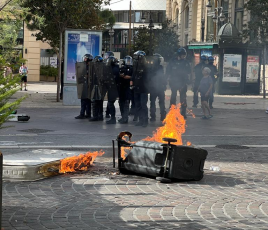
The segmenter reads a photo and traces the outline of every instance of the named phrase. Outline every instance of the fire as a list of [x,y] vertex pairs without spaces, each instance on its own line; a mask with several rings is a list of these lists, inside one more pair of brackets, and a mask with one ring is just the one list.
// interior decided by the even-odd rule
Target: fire
[[173,144],[179,145],[183,145],[181,134],[185,133],[186,127],[186,122],[183,116],[181,115],[180,110],[180,104],[176,105],[178,106],[172,105],[169,112],[163,122],[163,126],[158,128],[156,128],[158,129],[154,132],[152,137],[148,137],[143,140],[148,141],[153,141],[163,143],[162,138],[166,137],[167,138],[172,138],[177,140],[178,141]]
[[60,161],[60,168],[59,172],[62,173],[72,172],[79,171],[84,171],[88,170],[91,164],[93,163],[97,156],[101,156],[105,153],[102,150],[100,151],[90,152],[84,153],[86,154],[81,154],[77,156],[69,157],[65,158]]
[[121,157],[124,161],[125,160],[127,153],[128,150],[131,150],[131,147],[121,147]]

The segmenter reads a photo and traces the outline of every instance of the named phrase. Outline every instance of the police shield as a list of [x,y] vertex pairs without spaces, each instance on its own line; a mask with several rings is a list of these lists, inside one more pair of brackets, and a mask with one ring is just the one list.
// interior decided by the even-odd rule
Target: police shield
[[77,91],[78,99],[83,99],[87,98],[89,92],[88,88],[88,84],[87,67],[85,62],[76,62],[75,66],[76,68],[76,75],[77,87]]
[[91,96],[91,100],[100,100],[102,99],[101,96],[102,81],[103,77],[103,68],[104,64],[101,62],[92,62],[92,87]]

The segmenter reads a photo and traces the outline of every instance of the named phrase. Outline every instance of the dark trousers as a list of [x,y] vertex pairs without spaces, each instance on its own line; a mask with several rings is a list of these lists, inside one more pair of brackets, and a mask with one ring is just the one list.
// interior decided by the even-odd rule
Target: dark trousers
[[94,100],[92,103],[92,109],[93,117],[96,118],[103,118],[103,101],[101,100]]
[[209,106],[213,106],[212,105],[214,101],[214,96],[215,88],[213,84],[212,93],[210,94],[209,101]]
[[171,93],[170,106],[172,105],[176,105],[176,103],[177,91],[179,90],[180,95],[181,111],[181,115],[186,116],[187,102],[187,94],[186,96],[187,90],[187,85],[185,86],[184,87],[179,89],[179,88],[175,86],[171,86]]
[[139,121],[143,123],[148,123],[148,109],[147,105],[148,99],[148,94],[146,93],[134,93],[135,103],[135,105],[137,110],[137,114],[139,118]]
[[130,101],[125,99],[120,99],[119,97],[119,104],[121,115],[123,120],[126,121],[128,120],[129,112],[129,107]]
[[193,105],[197,105],[199,103],[198,98],[198,92],[197,91],[199,86],[194,86],[193,89],[193,94],[194,92],[193,99]]
[[115,114],[116,112],[114,102],[115,104],[115,100],[111,101],[108,101],[107,107],[109,110],[109,112],[111,116],[111,118],[115,118]]
[[81,99],[81,107],[80,114],[81,116],[85,116],[85,114],[90,117],[91,117],[91,100],[89,99]]
[[158,96],[160,110],[161,118],[164,118],[166,114],[165,103],[165,92],[163,91],[159,92],[156,92],[150,93],[150,114],[151,118],[155,118],[156,116],[156,103],[155,103]]

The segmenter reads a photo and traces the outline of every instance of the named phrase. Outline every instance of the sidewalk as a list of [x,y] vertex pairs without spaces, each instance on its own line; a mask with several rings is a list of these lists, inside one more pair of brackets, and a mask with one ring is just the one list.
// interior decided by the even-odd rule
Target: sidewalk
[[[30,82],[28,85],[28,91],[18,91],[13,98],[17,98],[22,96],[28,93],[28,98],[21,103],[21,107],[36,107],[47,108],[51,107],[56,108],[67,108],[78,107],[76,106],[63,106],[62,102],[56,102],[56,96],[57,86],[55,82],[38,82],[34,83]],[[262,96],[236,95],[238,96],[222,95],[215,95],[214,106],[215,108],[228,109],[240,109],[259,110],[263,110],[265,111],[268,107],[268,99],[263,99]],[[188,90],[187,95],[188,107],[191,108],[192,104],[193,92],[190,90]],[[172,92],[168,89],[166,92],[166,101],[168,107],[169,105],[169,99]]]

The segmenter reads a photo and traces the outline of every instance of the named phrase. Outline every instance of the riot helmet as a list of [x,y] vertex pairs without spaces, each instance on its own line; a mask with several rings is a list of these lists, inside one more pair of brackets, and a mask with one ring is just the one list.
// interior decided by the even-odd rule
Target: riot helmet
[[103,58],[99,55],[98,55],[94,58],[94,62],[103,62]]
[[144,51],[139,51],[141,50],[137,51],[134,53],[134,59],[139,59],[139,57],[143,57],[147,55],[146,54]]
[[185,48],[179,48],[177,52],[177,55],[180,57],[185,56],[186,57],[187,56],[187,52]]
[[202,62],[207,64],[208,62],[208,57],[205,55],[201,55],[200,59],[201,59]]
[[128,66],[132,66],[133,65],[133,61],[131,56],[127,56],[125,57],[124,57],[123,61],[123,65]]
[[214,62],[214,57],[213,56],[209,56],[208,58],[208,62],[211,64],[215,63]]
[[112,51],[108,51],[104,54],[104,58],[103,56],[104,60],[107,60],[110,56],[114,56],[114,53]]
[[164,59],[160,54],[156,53],[154,55],[153,53],[154,59],[155,61],[156,59],[158,63],[162,65],[164,61]]
[[112,56],[108,57],[108,59],[106,61],[106,65],[109,66],[113,66],[117,64],[118,62],[118,60],[113,56]]
[[83,61],[87,63],[93,60],[93,56],[90,54],[85,54],[83,57]]

